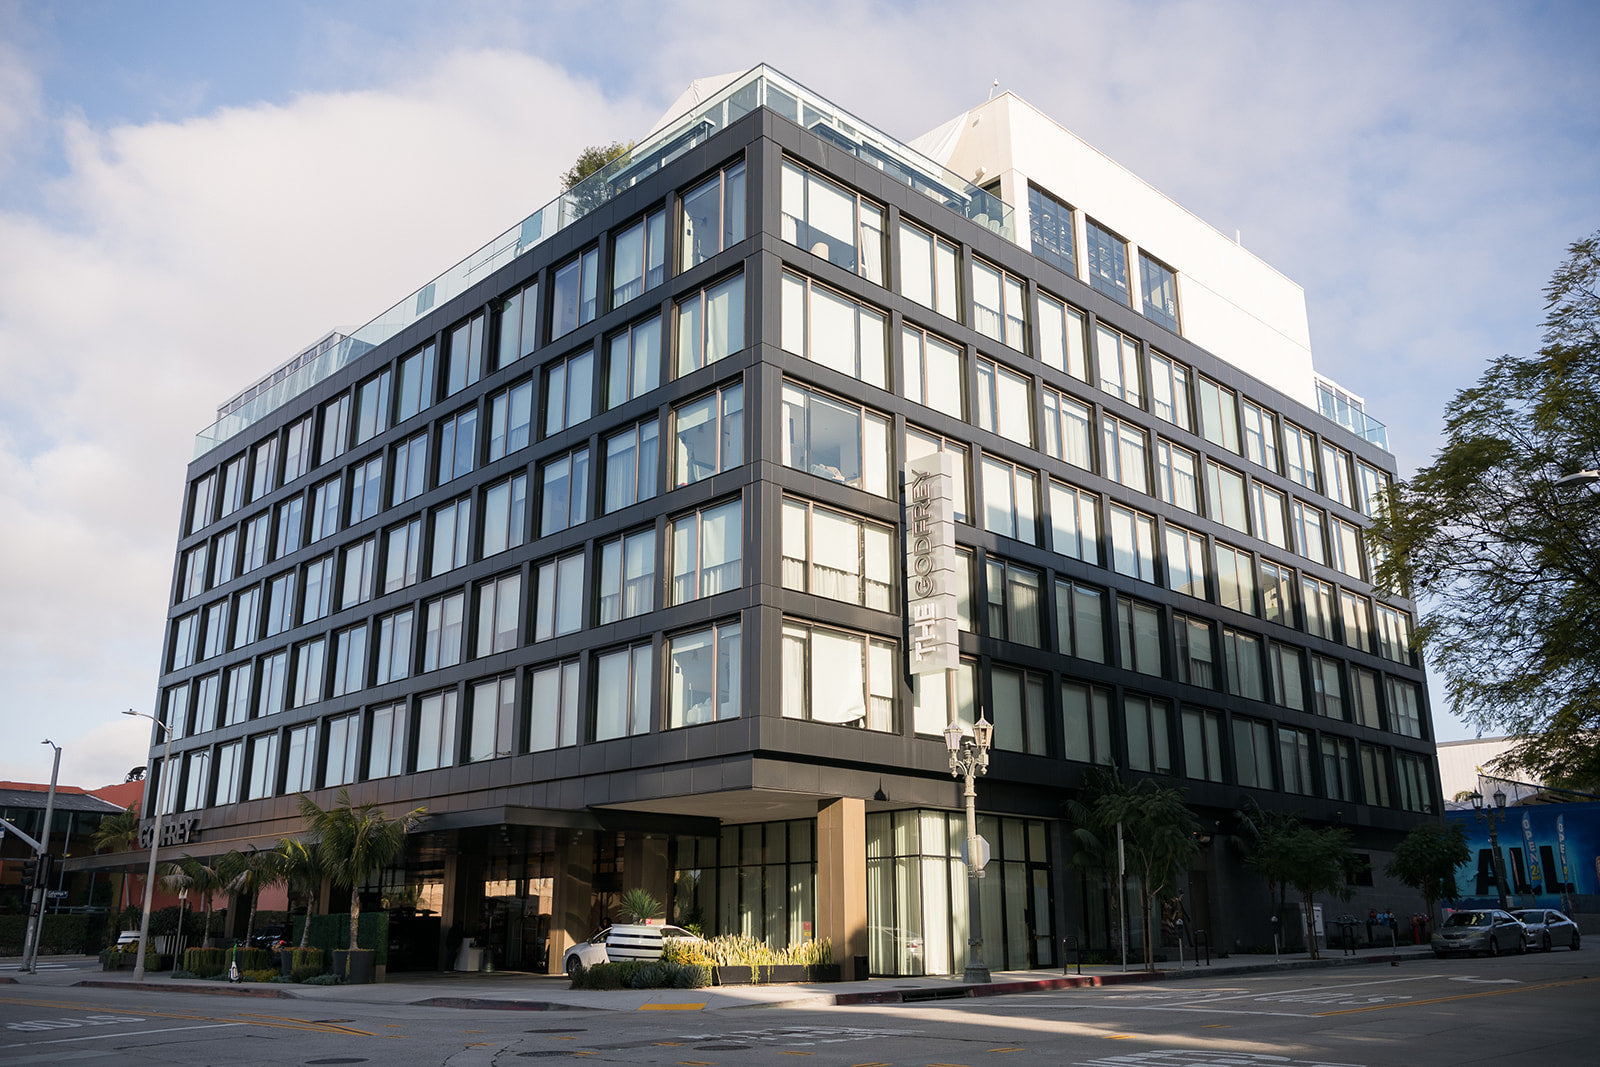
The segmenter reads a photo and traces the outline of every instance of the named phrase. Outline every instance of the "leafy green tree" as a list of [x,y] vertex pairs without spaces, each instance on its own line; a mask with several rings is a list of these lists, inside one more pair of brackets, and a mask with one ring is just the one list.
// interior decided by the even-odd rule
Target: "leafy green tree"
[[261,891],[270,886],[282,883],[285,879],[279,860],[279,854],[273,849],[262,849],[252,846],[246,850],[230,852],[218,862],[228,892],[248,895],[250,903],[249,914],[243,940],[248,946],[253,936],[253,925]]
[[1289,882],[1301,895],[1309,954],[1312,959],[1319,959],[1319,947],[1315,927],[1315,897],[1320,894],[1328,894],[1347,901],[1354,893],[1348,882],[1348,876],[1355,862],[1348,831],[1338,827],[1314,828],[1302,825],[1290,838],[1289,863],[1286,874]]
[[563,191],[570,190],[591,175],[616,159],[631,151],[636,142],[631,141],[625,142],[617,141],[607,145],[594,145],[584,148],[573,164],[561,177]]
[[1411,590],[1430,605],[1416,632],[1444,679],[1451,712],[1487,732],[1508,732],[1517,742],[1495,765],[1577,788],[1600,787],[1600,491],[1583,479],[1561,484],[1564,476],[1600,468],[1600,232],[1570,246],[1570,255],[1544,290],[1548,303],[1542,347],[1535,357],[1505,356],[1492,360],[1475,385],[1459,392],[1446,408],[1445,443],[1431,464],[1396,486],[1369,532],[1369,544],[1380,561],[1376,580],[1388,588]]
[[333,882],[350,888],[349,952],[357,951],[358,922],[360,913],[360,886],[384,869],[404,848],[406,835],[425,815],[426,809],[420,807],[398,816],[390,816],[375,804],[353,805],[347,789],[341,789],[335,806],[324,809],[304,793],[299,796],[300,813],[306,824],[309,838],[318,850],[323,871]]
[[[91,845],[96,853],[107,851],[124,852],[134,850],[137,845],[140,819],[137,807],[130,804],[123,812],[103,818],[91,837]],[[119,876],[121,886],[122,907],[127,907],[129,875],[123,874]]]
[[1385,869],[1387,875],[1420,892],[1424,896],[1429,921],[1435,921],[1435,904],[1454,902],[1461,895],[1455,879],[1457,869],[1471,860],[1471,853],[1463,826],[1459,823],[1428,821],[1419,824],[1400,842]]
[[185,888],[196,895],[204,909],[204,937],[210,939],[212,929],[213,895],[228,889],[228,879],[224,877],[220,860],[202,860],[186,855],[181,859],[167,866],[167,874],[161,877],[161,884],[170,891],[179,892]]
[[624,892],[618,903],[624,913],[632,916],[634,923],[642,923],[659,915],[663,904],[642,888],[635,888]]
[[276,862],[283,879],[287,885],[291,896],[298,894],[305,900],[305,921],[303,925],[300,948],[308,948],[312,909],[324,877],[318,848],[314,844],[293,838],[279,839],[273,849],[277,856]]
[[1297,814],[1286,812],[1267,812],[1251,798],[1235,815],[1237,831],[1229,837],[1243,855],[1245,868],[1259,874],[1266,880],[1275,915],[1281,924],[1284,915],[1293,866],[1295,838],[1303,826]]

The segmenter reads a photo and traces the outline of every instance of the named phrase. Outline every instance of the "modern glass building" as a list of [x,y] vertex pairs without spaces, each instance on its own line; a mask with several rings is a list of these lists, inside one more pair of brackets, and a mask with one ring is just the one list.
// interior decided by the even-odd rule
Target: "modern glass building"
[[[761,66],[698,84],[636,148],[350,336],[333,334],[222,406],[190,466],[156,713],[174,733],[170,765],[154,737],[148,788],[196,856],[299,833],[296,794],[429,809],[404,858],[368,889],[396,922],[395,967],[440,967],[451,927],[490,945],[499,967],[546,970],[611,915],[619,892],[640,885],[668,902],[671,920],[783,942],[821,935],[876,975],[959,972],[967,956],[964,820],[941,733],[949,721],[992,720],[996,750],[979,790],[979,829],[992,848],[981,900],[987,958],[995,969],[1053,966],[1064,934],[1109,946],[1117,937],[1107,884],[1073,865],[1064,807],[1096,764],[1181,785],[1209,828],[1183,900],[1190,922],[1222,946],[1268,942],[1266,893],[1223,837],[1245,799],[1349,828],[1376,870],[1400,834],[1439,806],[1424,673],[1410,646],[1411,603],[1374,589],[1363,529],[1395,467],[1380,424],[1312,365],[1303,293],[1275,271],[1008,93],[907,146]],[[936,453],[950,459],[957,655],[950,670],[911,674],[920,651],[907,610],[905,465]],[[1410,898],[1369,871],[1359,892],[1393,908]]]

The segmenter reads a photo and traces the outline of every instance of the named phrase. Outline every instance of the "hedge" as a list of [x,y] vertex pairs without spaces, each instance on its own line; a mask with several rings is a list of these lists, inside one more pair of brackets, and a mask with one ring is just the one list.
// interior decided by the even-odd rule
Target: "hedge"
[[[106,944],[108,915],[100,914],[45,914],[40,932],[39,955],[95,955]],[[28,918],[24,915],[2,915],[0,919],[0,956],[22,956]]]
[[[333,951],[347,949],[349,942],[349,913],[312,915],[308,946],[323,950],[331,961]],[[375,950],[375,965],[386,966],[388,961],[389,935],[389,916],[385,911],[362,911],[358,921],[358,948]],[[303,915],[294,919],[293,935],[287,941],[298,948],[305,921]]]

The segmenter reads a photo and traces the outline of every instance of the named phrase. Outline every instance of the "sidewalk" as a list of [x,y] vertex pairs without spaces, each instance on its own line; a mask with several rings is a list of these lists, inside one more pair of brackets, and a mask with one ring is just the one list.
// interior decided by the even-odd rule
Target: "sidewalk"
[[0,960],[0,997],[23,988],[82,987],[310,1001],[532,1011],[637,1010],[709,1010],[768,1007],[811,1008],[868,1004],[905,1003],[1006,995],[1067,988],[1185,980],[1211,981],[1265,972],[1398,964],[1432,957],[1428,946],[1399,946],[1346,955],[1336,949],[1315,961],[1303,954],[1279,956],[1235,955],[1197,966],[1193,961],[1154,972],[1123,971],[1121,966],[1084,966],[1082,974],[1049,970],[995,972],[987,985],[968,985],[958,976],[882,978],[853,982],[647,990],[573,991],[567,978],[515,972],[396,974],[382,984],[339,986],[175,980],[164,974],[148,974],[143,982],[135,985],[130,972],[100,972],[89,957],[41,957],[39,974],[18,973],[16,958]]

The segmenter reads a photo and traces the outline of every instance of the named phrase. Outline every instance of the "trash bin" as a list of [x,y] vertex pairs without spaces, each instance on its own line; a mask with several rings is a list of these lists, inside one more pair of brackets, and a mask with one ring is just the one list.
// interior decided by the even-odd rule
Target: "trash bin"
[[868,965],[868,956],[864,955],[857,955],[852,957],[853,968],[851,978],[853,980],[865,980],[869,978]]

